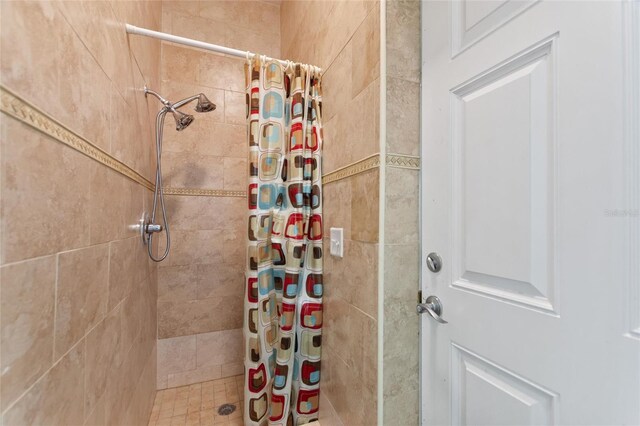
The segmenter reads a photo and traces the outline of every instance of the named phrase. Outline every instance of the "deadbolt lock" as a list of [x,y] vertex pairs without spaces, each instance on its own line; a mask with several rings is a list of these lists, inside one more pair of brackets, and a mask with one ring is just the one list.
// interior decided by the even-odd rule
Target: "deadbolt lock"
[[437,253],[433,252],[427,255],[427,259],[426,260],[428,268],[430,271],[436,273],[440,271],[442,267],[442,259]]

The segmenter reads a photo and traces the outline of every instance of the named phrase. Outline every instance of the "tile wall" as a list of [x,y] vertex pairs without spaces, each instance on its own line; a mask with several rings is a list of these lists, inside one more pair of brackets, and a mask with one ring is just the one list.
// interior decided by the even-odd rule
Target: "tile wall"
[[[172,122],[166,124],[163,165],[165,172],[165,185],[173,188],[214,189],[231,196],[191,196],[171,195],[167,197],[168,214],[172,232],[172,253],[159,267],[158,324],[158,389],[185,385],[243,373],[242,337],[246,223],[247,147],[246,137],[244,60],[162,43],[161,92],[170,99],[179,99],[203,91],[217,106],[216,111],[197,115],[194,124],[177,134]],[[163,1],[162,31],[182,36],[276,57],[280,57],[280,4],[276,1]]]
[[125,35],[124,22],[155,29],[160,28],[161,10],[158,2],[82,1],[1,1],[1,39],[0,82],[3,87],[0,144],[1,169],[0,198],[0,277],[1,409],[3,424],[144,424],[151,409],[155,390],[156,360],[156,267],[148,260],[140,238],[127,227],[138,222],[144,208],[149,208],[149,189],[26,123],[31,115],[17,119],[5,112],[9,92],[21,99],[20,103],[48,115],[39,124],[49,127],[53,119],[103,151],[102,156],[119,160],[144,178],[151,179],[153,163],[150,112],[157,106],[148,104],[139,89],[146,84],[159,85],[160,43]]
[[[419,424],[419,318],[415,311],[419,281],[420,248],[419,241],[419,183],[420,173],[418,168],[400,168],[387,165],[385,172],[385,219],[383,224],[385,239],[383,250],[385,270],[384,277],[383,372],[384,424],[415,425]],[[386,151],[410,158],[420,156],[420,2],[416,0],[387,0],[386,5],[386,140]]]

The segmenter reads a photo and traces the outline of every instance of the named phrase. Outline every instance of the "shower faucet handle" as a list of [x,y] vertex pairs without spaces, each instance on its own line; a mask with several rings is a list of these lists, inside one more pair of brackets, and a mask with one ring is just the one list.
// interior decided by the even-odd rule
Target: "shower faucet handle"
[[148,234],[154,233],[161,232],[163,229],[162,225],[159,224],[149,223],[146,226],[146,230],[144,231]]

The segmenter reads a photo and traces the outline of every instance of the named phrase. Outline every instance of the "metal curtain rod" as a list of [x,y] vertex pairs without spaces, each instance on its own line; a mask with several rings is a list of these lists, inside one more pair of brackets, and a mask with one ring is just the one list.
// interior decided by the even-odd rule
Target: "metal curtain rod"
[[[126,33],[140,35],[197,48],[209,51],[220,53],[245,59],[260,56],[251,52],[249,52],[204,42],[192,39],[147,29],[135,26],[130,24],[126,24]],[[288,62],[280,59],[277,59],[266,57],[270,60],[274,60],[286,66]]]

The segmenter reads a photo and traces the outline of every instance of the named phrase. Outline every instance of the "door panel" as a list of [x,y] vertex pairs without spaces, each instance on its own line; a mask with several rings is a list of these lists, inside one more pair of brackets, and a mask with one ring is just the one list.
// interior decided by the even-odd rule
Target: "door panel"
[[451,27],[452,47],[452,55],[454,56],[461,52],[509,21],[524,11],[538,0],[502,0],[490,1],[463,0],[452,2],[452,23]]
[[422,296],[437,295],[443,303],[442,316],[449,324],[438,324],[425,314],[421,319],[421,395],[423,424],[640,424],[640,338],[630,328],[637,326],[638,299],[637,264],[638,218],[627,215],[624,220],[613,220],[608,211],[618,208],[633,213],[638,201],[637,169],[638,141],[638,57],[632,46],[640,46],[638,0],[598,2],[548,1],[423,1],[422,165],[421,202],[422,259],[430,252],[439,253],[444,265],[437,274],[422,266]]
[[558,395],[532,383],[525,379],[453,343],[452,348],[452,425],[496,425],[512,426],[517,425],[545,425],[554,424],[557,416],[556,411]]
[[490,70],[484,72],[452,90],[452,149],[454,197],[452,208],[454,245],[452,254],[453,286],[511,302],[549,311],[553,311],[553,249],[554,191],[553,158],[555,134],[555,85],[554,58],[555,36],[518,54]]

